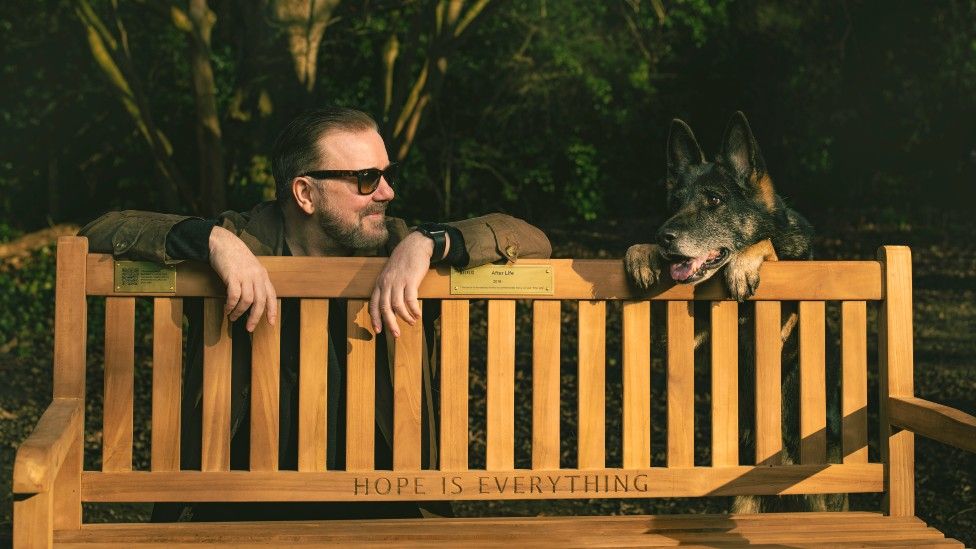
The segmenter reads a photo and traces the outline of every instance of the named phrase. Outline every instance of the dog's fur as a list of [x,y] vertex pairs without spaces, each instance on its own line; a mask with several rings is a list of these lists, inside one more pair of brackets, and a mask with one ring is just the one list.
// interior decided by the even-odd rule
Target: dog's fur
[[[810,259],[813,228],[803,216],[788,207],[775,191],[758,146],[744,114],[736,112],[727,125],[719,154],[712,163],[706,160],[690,128],[682,120],[674,119],[668,139],[666,189],[670,216],[659,229],[654,243],[638,244],[629,248],[625,258],[625,269],[632,283],[645,291],[666,276],[678,283],[698,284],[722,270],[728,290],[734,299],[742,301],[752,296],[760,285],[759,269],[763,261],[779,259]],[[793,334],[797,319],[794,304],[786,305],[782,335],[784,346],[782,381],[783,393],[783,432],[787,442],[782,462],[786,464],[794,462],[790,449],[796,447],[798,436],[798,404],[795,399],[798,382],[796,343]],[[846,498],[816,496],[737,497],[731,512],[740,513],[777,511],[838,509],[846,507]],[[744,402],[754,402],[754,349],[746,343],[740,347],[740,385]],[[708,339],[707,331],[696,335],[696,347],[701,348]],[[752,433],[743,428],[742,439],[747,446],[754,442]],[[749,325],[744,309],[740,307],[740,325]]]
[[656,243],[634,245],[626,252],[625,265],[629,277],[638,288],[646,289],[658,282],[666,274],[687,274],[688,268],[700,265],[689,277],[675,282],[696,284],[709,278],[725,266],[725,279],[732,297],[741,301],[753,295],[759,284],[759,267],[764,260],[811,258],[812,226],[797,212],[787,207],[776,192],[746,118],[741,112],[735,112],[725,131],[721,151],[713,162],[707,162],[690,128],[683,121],[676,119],[672,122],[668,143],[667,177],[666,181],[668,206],[672,215],[662,226],[656,236]]

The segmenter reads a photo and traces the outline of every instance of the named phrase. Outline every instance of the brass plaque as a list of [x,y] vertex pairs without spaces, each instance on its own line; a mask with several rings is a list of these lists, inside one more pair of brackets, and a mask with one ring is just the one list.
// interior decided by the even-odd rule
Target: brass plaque
[[461,271],[452,269],[450,277],[451,295],[554,295],[554,277],[552,267],[548,265],[495,265],[490,264]]
[[175,293],[176,273],[175,267],[155,264],[150,262],[122,260],[114,262],[114,288],[116,292],[123,293]]

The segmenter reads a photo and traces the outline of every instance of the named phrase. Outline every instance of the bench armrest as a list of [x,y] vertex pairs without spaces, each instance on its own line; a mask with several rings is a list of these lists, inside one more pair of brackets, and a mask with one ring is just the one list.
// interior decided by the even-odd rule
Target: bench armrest
[[73,398],[56,398],[51,405],[47,408],[30,436],[18,449],[14,465],[13,493],[37,493],[50,491],[57,475],[74,441],[82,435],[83,402],[79,399]]
[[890,424],[976,454],[976,417],[956,409],[919,398],[894,396],[888,399]]

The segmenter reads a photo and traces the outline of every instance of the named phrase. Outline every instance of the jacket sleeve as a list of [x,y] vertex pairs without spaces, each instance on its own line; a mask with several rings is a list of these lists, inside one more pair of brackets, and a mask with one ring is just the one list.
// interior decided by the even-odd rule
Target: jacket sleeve
[[166,254],[166,238],[172,228],[182,221],[193,218],[187,216],[132,210],[107,213],[86,225],[77,233],[88,238],[90,251],[100,253],[110,253],[117,258],[149,261],[161,264],[172,264],[180,261]]
[[520,219],[505,214],[495,213],[466,220],[447,223],[461,231],[470,260],[466,267],[473,267],[502,260],[513,261],[519,258],[538,258],[545,259],[551,257],[551,245],[546,235],[538,228]]

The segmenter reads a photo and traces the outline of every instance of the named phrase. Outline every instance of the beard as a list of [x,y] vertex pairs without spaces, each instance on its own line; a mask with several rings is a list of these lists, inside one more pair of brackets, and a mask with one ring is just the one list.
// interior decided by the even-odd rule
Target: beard
[[350,223],[341,219],[337,212],[330,208],[323,208],[322,213],[319,219],[319,224],[323,231],[340,245],[350,250],[359,250],[376,248],[386,243],[389,237],[385,222],[385,216],[367,219],[370,214],[385,213],[386,204],[376,204],[358,212],[356,223]]

